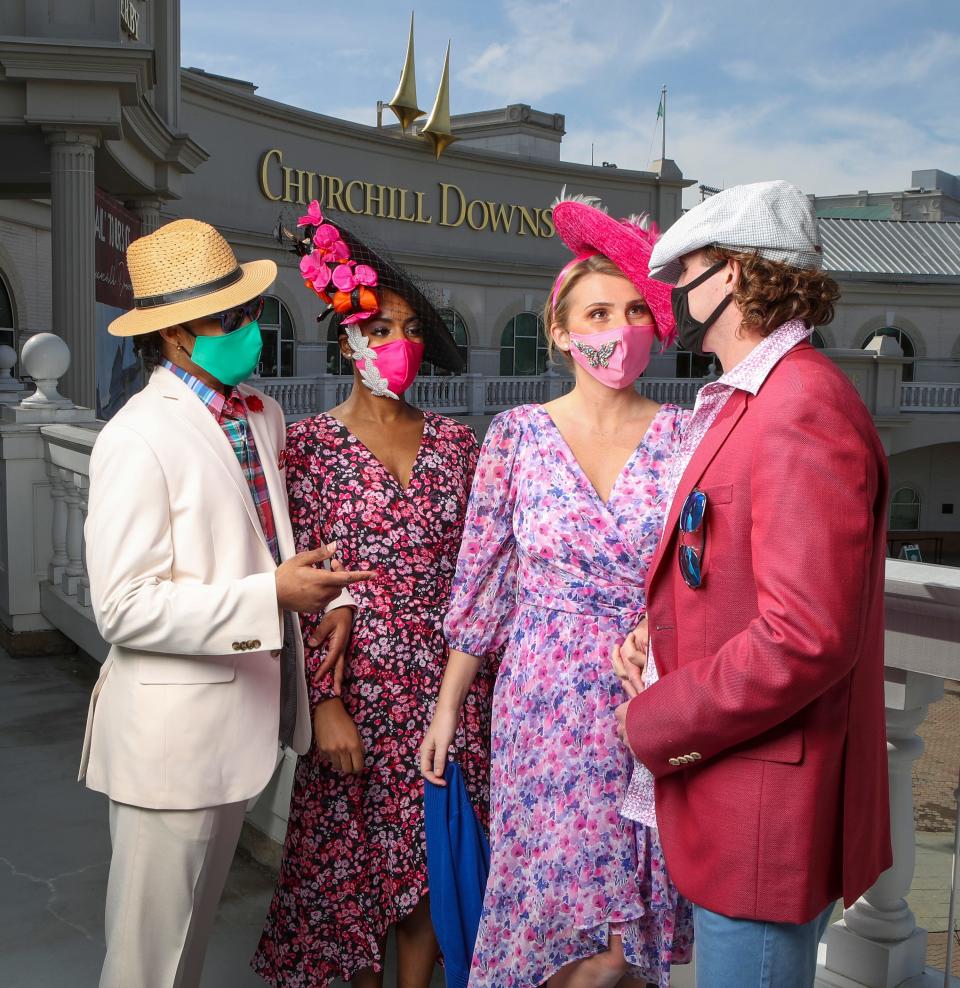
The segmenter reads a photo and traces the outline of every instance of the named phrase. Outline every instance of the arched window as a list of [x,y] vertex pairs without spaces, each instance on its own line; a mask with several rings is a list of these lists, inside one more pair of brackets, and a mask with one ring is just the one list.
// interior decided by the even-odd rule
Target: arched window
[[821,333],[820,334],[815,328],[810,335],[810,343],[816,348],[821,350],[826,349],[826,343]]
[[328,325],[327,336],[327,365],[326,370],[328,374],[349,376],[353,374],[353,361],[343,356],[339,343],[339,329],[341,321],[341,317],[332,311],[327,318]]
[[500,376],[525,376],[539,375],[545,371],[547,355],[542,318],[534,312],[522,312],[510,319],[501,333],[500,354]]
[[[465,321],[457,310],[447,307],[438,310],[452,336],[463,359],[463,374],[469,370],[469,338]],[[420,376],[450,376],[452,372],[425,361],[420,370]]]
[[921,501],[919,493],[913,487],[905,486],[899,488],[893,493],[890,504],[889,525],[890,530],[917,530],[920,526],[920,517]]
[[12,300],[2,275],[0,273],[0,344],[6,344],[16,349],[16,335]]
[[263,342],[263,347],[258,372],[261,377],[289,377],[295,374],[296,356],[296,341],[293,321],[287,308],[277,297],[266,295],[264,299],[264,307],[259,321]]
[[895,340],[900,346],[904,356],[911,362],[903,364],[902,381],[912,381],[914,374],[913,359],[915,355],[915,347],[910,338],[905,331],[895,327],[884,327],[869,334],[862,343],[861,348],[866,348],[871,341],[878,337],[889,337]]

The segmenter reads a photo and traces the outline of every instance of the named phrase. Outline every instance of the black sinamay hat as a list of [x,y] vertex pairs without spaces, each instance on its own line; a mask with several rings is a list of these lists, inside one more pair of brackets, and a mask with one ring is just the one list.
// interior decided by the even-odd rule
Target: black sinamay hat
[[[367,295],[380,289],[393,291],[410,305],[420,321],[425,343],[424,360],[455,373],[462,372],[465,362],[445,322],[424,287],[381,250],[376,251],[348,230],[339,222],[333,223],[322,215],[317,203],[311,203],[309,214],[300,218],[301,224],[296,233],[292,233],[281,217],[277,229],[277,239],[301,259],[301,271],[305,270],[303,258],[321,256],[320,261],[334,268],[342,260],[344,247],[350,262],[355,262],[355,271],[366,265],[377,273],[376,285],[364,290]],[[347,298],[343,293],[338,293],[337,311],[342,315],[359,312],[368,305],[361,306],[361,287],[351,293],[353,305],[345,310],[339,298]],[[335,229],[342,243],[331,242],[329,251],[315,243],[315,235],[325,227]],[[328,290],[321,291],[307,280],[307,284],[323,299],[328,301],[336,290],[332,284]],[[321,319],[334,310],[331,300]]]

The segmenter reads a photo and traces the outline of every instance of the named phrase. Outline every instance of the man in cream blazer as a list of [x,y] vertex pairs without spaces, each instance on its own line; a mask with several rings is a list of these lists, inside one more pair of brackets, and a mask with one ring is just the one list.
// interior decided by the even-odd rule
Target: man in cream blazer
[[[226,241],[208,225],[182,219],[132,243],[127,254],[136,307],[111,325],[112,334],[137,336],[137,348],[152,373],[146,386],[103,429],[93,450],[86,543],[93,607],[101,634],[111,647],[91,700],[80,773],[88,786],[109,796],[113,852],[107,896],[107,951],[100,988],[189,988],[198,984],[210,928],[242,826],[246,802],[265,787],[277,763],[278,739],[303,754],[311,742],[311,725],[297,612],[314,612],[349,601],[346,584],[370,576],[316,567],[334,554],[330,546],[296,555],[281,465],[285,433],[283,412],[276,402],[239,382],[253,372],[260,354],[259,297],[276,276],[271,260],[239,265]],[[351,612],[347,609],[328,616],[342,638]]]

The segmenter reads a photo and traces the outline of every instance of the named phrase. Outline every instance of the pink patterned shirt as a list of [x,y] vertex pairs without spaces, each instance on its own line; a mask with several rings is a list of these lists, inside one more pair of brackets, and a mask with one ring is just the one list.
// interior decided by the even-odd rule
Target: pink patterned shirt
[[[766,337],[739,363],[718,379],[703,386],[697,396],[692,416],[686,426],[667,486],[667,502],[665,506],[665,517],[669,516],[673,498],[683,474],[704,437],[734,391],[743,390],[756,395],[774,367],[792,348],[810,336],[812,330],[801,320],[792,320],[779,327]],[[623,816],[651,827],[656,827],[653,775],[639,762],[635,762],[634,771],[620,812]],[[646,686],[659,679],[651,647],[643,678]]]

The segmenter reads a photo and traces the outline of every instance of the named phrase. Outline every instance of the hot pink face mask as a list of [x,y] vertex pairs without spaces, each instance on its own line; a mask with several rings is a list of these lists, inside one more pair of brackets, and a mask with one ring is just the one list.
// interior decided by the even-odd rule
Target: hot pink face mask
[[[375,354],[375,362],[364,359],[357,360],[364,382],[375,395],[397,397],[408,389],[416,377],[423,360],[425,348],[423,343],[407,339],[399,339],[380,346],[371,348]],[[387,391],[367,379],[371,372],[370,363],[386,385]]]
[[631,386],[648,366],[655,333],[655,324],[628,325],[592,334],[569,333],[571,344],[570,353],[575,362],[600,382],[609,387],[618,390]]

